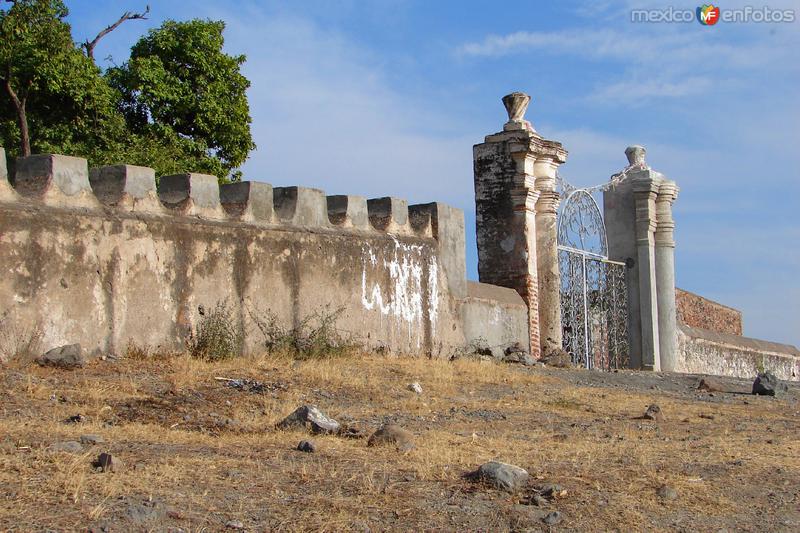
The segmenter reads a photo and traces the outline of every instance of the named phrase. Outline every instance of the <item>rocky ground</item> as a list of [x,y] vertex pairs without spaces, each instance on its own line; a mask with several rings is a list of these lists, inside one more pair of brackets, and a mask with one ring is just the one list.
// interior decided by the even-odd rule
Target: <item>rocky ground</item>
[[[800,523],[800,390],[794,384],[774,397],[750,395],[751,380],[716,379],[707,390],[698,390],[699,376],[528,367],[471,360],[437,361],[370,356],[302,362],[281,358],[237,359],[211,364],[183,356],[141,357],[90,362],[84,369],[68,370],[11,362],[0,369],[0,531],[237,531],[299,530],[416,531],[799,531]],[[275,426],[302,405],[317,405],[318,411],[302,411],[280,428]],[[485,464],[494,460],[522,468],[525,472],[503,465]]]

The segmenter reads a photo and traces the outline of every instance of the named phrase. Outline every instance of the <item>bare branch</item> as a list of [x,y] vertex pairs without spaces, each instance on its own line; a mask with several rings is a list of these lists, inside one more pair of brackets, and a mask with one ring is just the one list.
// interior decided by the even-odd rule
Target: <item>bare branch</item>
[[148,4],[145,11],[141,13],[133,13],[126,11],[118,20],[101,31],[97,35],[92,41],[86,41],[83,45],[87,55],[90,59],[94,60],[94,49],[100,40],[109,33],[114,30],[127,20],[147,20],[150,11],[150,7]]

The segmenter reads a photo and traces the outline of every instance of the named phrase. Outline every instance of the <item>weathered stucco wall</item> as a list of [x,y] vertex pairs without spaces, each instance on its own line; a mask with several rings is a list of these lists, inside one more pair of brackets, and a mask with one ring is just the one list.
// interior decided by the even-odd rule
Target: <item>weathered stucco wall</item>
[[502,357],[506,347],[516,344],[525,348],[529,342],[528,321],[528,308],[521,296],[513,289],[469,281],[467,285],[467,295],[463,307],[463,321],[465,338],[468,345],[490,348],[494,357]]
[[735,335],[742,335],[742,315],[740,311],[682,289],[676,289],[676,301],[677,317],[679,322],[693,328],[699,328],[717,332]]
[[753,378],[762,370],[769,370],[780,379],[795,381],[800,380],[800,350],[792,346],[691,327],[681,324],[678,331],[679,353],[679,372]]
[[85,160],[61,156],[36,156],[18,160],[13,188],[0,168],[0,313],[21,328],[41,327],[44,349],[79,341],[89,352],[123,353],[128,343],[180,350],[202,316],[199,312],[226,300],[248,332],[246,350],[258,351],[261,341],[249,313],[270,310],[287,326],[327,306],[345,308],[337,327],[358,337],[367,347],[381,347],[397,353],[440,355],[465,345],[461,313],[466,292],[463,212],[438,203],[410,206],[395,197],[370,200],[355,196],[325,196],[322,191],[298,187],[275,188],[263,183],[242,183],[218,187],[215,177],[192,174],[162,177],[157,191],[152,169],[124,166],[87,170]]

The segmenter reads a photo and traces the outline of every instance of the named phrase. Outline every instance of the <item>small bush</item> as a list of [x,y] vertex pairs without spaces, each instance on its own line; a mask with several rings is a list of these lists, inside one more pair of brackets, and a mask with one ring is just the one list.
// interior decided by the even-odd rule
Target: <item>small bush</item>
[[189,340],[188,345],[189,352],[192,357],[209,360],[220,360],[240,355],[244,344],[244,331],[238,320],[234,316],[226,301],[218,302],[212,310],[202,317],[195,333]]
[[302,319],[295,327],[287,328],[280,325],[276,315],[270,310],[263,312],[248,310],[251,318],[264,339],[264,346],[269,354],[284,353],[299,360],[339,357],[353,354],[361,349],[361,345],[350,335],[344,335],[336,328],[336,323],[345,309],[343,306],[331,312],[329,306],[321,310],[313,313]]
[[43,333],[40,326],[28,327],[19,326],[19,323],[11,319],[8,310],[0,315],[0,363],[14,359],[25,361],[31,361],[42,353],[42,343]]

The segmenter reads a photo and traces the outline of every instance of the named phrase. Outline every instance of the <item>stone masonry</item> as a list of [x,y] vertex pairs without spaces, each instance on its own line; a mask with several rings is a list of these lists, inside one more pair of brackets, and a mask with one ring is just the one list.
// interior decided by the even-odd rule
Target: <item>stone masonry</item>
[[523,116],[531,98],[523,93],[512,93],[503,98],[509,119],[501,132],[486,137],[485,142],[474,146],[473,150],[479,278],[481,282],[515,289],[524,299],[528,307],[531,353],[538,357],[544,350],[561,346],[561,329],[556,217],[560,198],[555,189],[555,172],[559,165],[565,162],[567,154],[559,142],[544,139]]
[[[152,169],[123,165],[89,169],[85,159],[56,155],[38,155],[18,159],[12,183],[7,178],[4,150],[0,147],[0,326],[4,331],[39,331],[43,350],[79,342],[89,354],[122,354],[130,344],[165,350],[182,350],[207,310],[224,301],[246,333],[244,352],[264,350],[254,318],[270,311],[284,327],[292,327],[324,309],[344,309],[336,327],[368,348],[413,355],[448,356],[476,338],[492,339],[499,349],[528,341],[527,316],[522,298],[487,286],[478,296],[467,293],[463,212],[440,203],[410,205],[398,198],[367,199],[357,196],[326,196],[321,190],[302,187],[273,187],[267,183],[247,182],[218,186],[217,177],[198,174],[163,175],[157,183]],[[8,358],[14,346],[0,345],[0,359]],[[0,343],[17,341],[3,333]],[[472,317],[465,326],[462,316]]]
[[676,302],[678,323],[694,328],[699,328],[715,332],[741,336],[743,332],[741,311],[732,308],[682,289],[676,289]]

